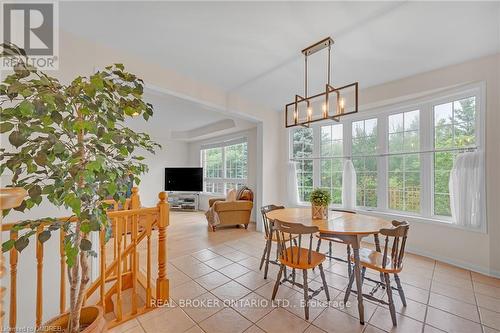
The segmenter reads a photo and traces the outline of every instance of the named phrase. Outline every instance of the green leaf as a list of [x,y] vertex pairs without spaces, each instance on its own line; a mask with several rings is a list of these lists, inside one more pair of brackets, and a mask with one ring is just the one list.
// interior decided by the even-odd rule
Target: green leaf
[[21,251],[27,247],[29,243],[29,239],[26,237],[19,237],[15,242],[14,246],[18,252],[23,252]]
[[29,196],[32,198],[39,197],[42,193],[42,189],[39,185],[35,185],[29,189],[28,192]]
[[15,241],[16,240],[10,239],[2,244],[2,252],[6,252],[10,250],[14,247]]
[[38,235],[38,240],[42,243],[46,242],[51,236],[51,232],[49,230],[45,230]]
[[83,238],[81,241],[80,245],[80,249],[83,251],[90,251],[92,248],[92,242],[87,239]]
[[65,245],[66,263],[69,267],[73,267],[75,263],[77,254],[78,254],[78,249],[74,247],[69,243],[66,243]]
[[81,232],[85,233],[89,233],[91,231],[91,227],[89,223],[87,222],[85,222],[81,224],[80,227]]
[[34,157],[34,161],[40,166],[45,166],[47,163],[47,156],[45,152],[41,151]]
[[114,195],[116,193],[117,189],[117,185],[113,182],[111,183],[109,183],[107,187],[107,192],[108,190],[109,195]]
[[132,107],[128,106],[127,105],[124,109],[124,113],[129,116],[132,116],[138,113],[139,113],[139,111]]
[[3,133],[11,131],[14,127],[14,124],[6,122],[2,122],[1,124],[0,122],[0,133]]
[[60,124],[61,123],[63,119],[62,115],[58,112],[57,111],[53,111],[50,116],[53,121],[58,124]]
[[34,112],[35,108],[33,104],[30,102],[26,100],[25,100],[21,102],[18,107],[19,111],[22,116],[27,117],[31,116]]
[[100,76],[96,75],[95,75],[91,77],[91,83],[94,87],[95,89],[99,91],[103,89],[104,88],[104,84],[102,79]]
[[26,137],[22,135],[19,131],[13,131],[9,136],[9,141],[13,146],[17,148],[21,146],[27,141]]

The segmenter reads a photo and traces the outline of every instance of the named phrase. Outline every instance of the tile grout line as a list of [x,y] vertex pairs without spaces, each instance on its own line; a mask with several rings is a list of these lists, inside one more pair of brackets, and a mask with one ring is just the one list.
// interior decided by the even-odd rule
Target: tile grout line
[[469,274],[471,274],[471,279],[473,290],[474,299],[476,304],[476,310],[478,314],[479,322],[481,328],[481,332],[484,333],[485,333],[484,324],[483,326],[481,311],[479,310],[479,306],[475,289],[475,284],[473,280],[472,279],[472,275],[469,271]]
[[422,327],[422,333],[424,333],[426,324],[427,324],[427,317],[429,305],[429,301],[430,301],[432,287],[434,274],[436,269],[437,261],[434,260],[431,282],[429,288],[429,292],[428,294],[426,306],[424,318],[424,324]]

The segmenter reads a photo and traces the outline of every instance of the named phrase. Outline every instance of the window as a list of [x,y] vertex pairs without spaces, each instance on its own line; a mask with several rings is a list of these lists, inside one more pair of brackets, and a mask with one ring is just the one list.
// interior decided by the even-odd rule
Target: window
[[311,128],[298,128],[293,131],[292,136],[292,157],[297,160],[297,176],[299,196],[299,200],[303,202],[308,202],[313,188],[313,161],[311,158],[313,154],[313,132]]
[[240,187],[246,185],[247,181],[247,171],[248,149],[247,141],[241,139],[224,143],[216,144],[201,150],[202,162],[204,173],[204,191],[211,193],[226,193],[231,189]]
[[481,149],[482,137],[482,130],[480,103],[483,88],[476,84],[453,92],[444,92],[439,95],[407,105],[401,104],[390,108],[366,111],[344,118],[337,122],[314,124],[307,128],[293,128],[290,133],[290,155],[297,163],[298,188],[301,202],[308,202],[312,188],[319,187],[330,189],[333,205],[342,205],[343,164],[346,159],[351,159],[356,171],[357,179],[356,203],[359,210],[364,209],[405,219],[409,216],[447,223],[454,223],[451,217],[449,185],[450,172],[457,155],[466,150]]
[[458,148],[462,148],[474,146],[476,142],[475,126],[476,122],[476,97],[469,97],[442,104],[433,106],[434,116],[434,146],[436,151],[434,153],[434,186],[433,197],[434,215],[451,216],[449,190],[449,178],[454,160],[458,152]]
[[357,205],[363,207],[377,207],[377,159],[375,156],[377,152],[377,118],[358,121],[352,123],[352,160],[357,176]]
[[420,212],[420,153],[411,154],[411,152],[420,152],[420,135],[419,131],[420,115],[420,111],[412,111],[390,115],[388,119],[388,150],[389,154],[388,161],[388,203],[389,209],[411,212]]
[[329,189],[332,197],[332,203],[338,205],[342,204],[342,194],[343,152],[343,124],[335,124],[337,125],[321,126],[321,147],[320,152],[321,156],[320,165],[320,187],[327,189]]

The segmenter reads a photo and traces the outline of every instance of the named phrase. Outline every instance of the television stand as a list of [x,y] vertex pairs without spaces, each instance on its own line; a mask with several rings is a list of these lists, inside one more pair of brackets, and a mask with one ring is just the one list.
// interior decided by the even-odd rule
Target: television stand
[[191,212],[199,210],[199,193],[194,193],[168,192],[168,201],[170,205],[170,210],[175,211],[189,211]]

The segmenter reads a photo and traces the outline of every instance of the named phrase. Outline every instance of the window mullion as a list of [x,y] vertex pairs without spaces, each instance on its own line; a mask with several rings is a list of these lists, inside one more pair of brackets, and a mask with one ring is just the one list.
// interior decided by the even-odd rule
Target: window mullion
[[[379,210],[386,210],[388,206],[388,168],[387,157],[386,156],[382,157],[377,157],[377,194],[378,198],[377,202],[377,206]],[[383,154],[387,153],[388,149],[387,139],[388,135],[388,115],[384,115],[377,118],[377,154]]]
[[[319,126],[314,126],[313,129],[313,151],[312,156],[315,157],[320,157],[321,151],[320,153],[321,147],[320,149],[321,141],[321,127]],[[319,187],[320,185],[320,168],[321,162],[320,158],[317,158],[313,159],[313,188]]]
[[[432,153],[420,154],[420,169],[421,193],[420,197],[421,201],[421,214],[426,217],[429,217],[433,215],[433,201],[434,197],[433,190],[433,182],[434,168],[433,163],[434,157]],[[420,150],[425,151],[434,150],[434,127],[432,106],[429,103],[422,106],[420,113]]]
[[226,149],[225,147],[221,147],[222,151],[221,155],[222,161],[222,167],[223,185],[223,192],[226,193],[227,191],[227,184],[225,181],[226,177],[227,179],[226,168]]

